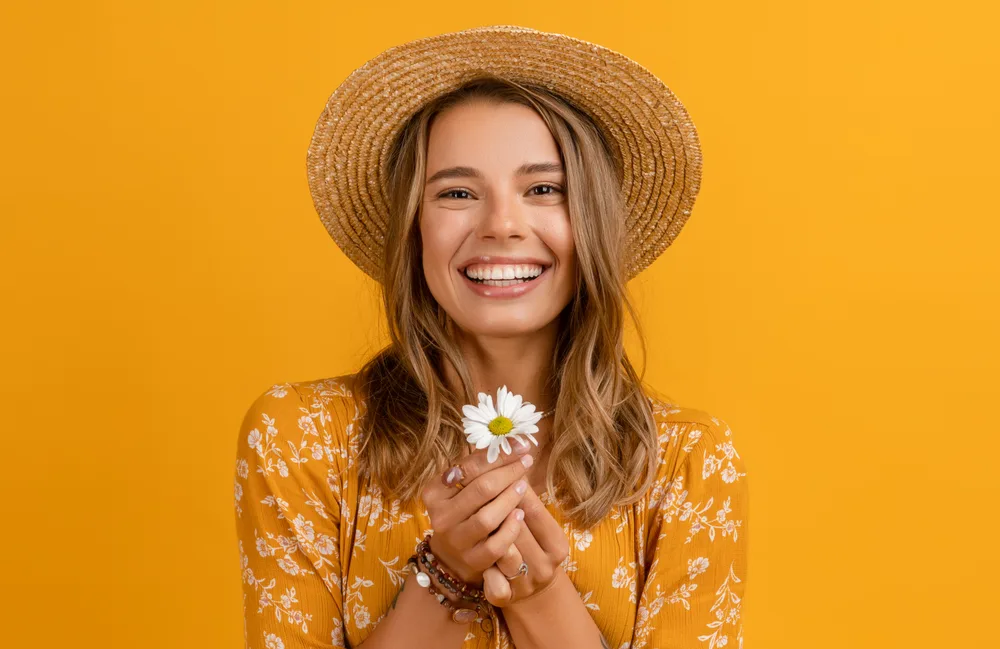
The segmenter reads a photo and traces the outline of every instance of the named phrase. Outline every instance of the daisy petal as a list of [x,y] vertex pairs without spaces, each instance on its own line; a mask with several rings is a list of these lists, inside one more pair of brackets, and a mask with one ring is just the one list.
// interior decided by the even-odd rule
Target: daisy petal
[[485,437],[488,439],[491,435],[488,430],[484,428],[479,428],[481,429],[466,430],[466,434],[467,438],[471,443]]
[[491,436],[485,436],[479,439],[478,439],[475,445],[476,449],[480,449],[485,448],[491,444]]
[[535,414],[536,409],[534,405],[530,403],[522,405],[514,415],[517,420],[523,420]]
[[462,412],[470,419],[480,422],[484,424],[488,424],[490,420],[486,418],[486,414],[481,411],[481,409],[470,405],[463,405]]
[[536,425],[530,424],[526,424],[514,428],[512,432],[519,434],[531,434],[536,433],[540,430]]
[[521,404],[525,398],[518,394],[515,394],[513,399],[507,399],[507,409],[510,411],[507,415],[507,419],[513,419],[521,410]]
[[506,454],[509,455],[512,453],[512,449],[506,435],[500,439],[500,443],[501,447]]
[[496,443],[491,443],[488,450],[487,457],[488,463],[492,463],[496,461],[499,453],[499,447]]
[[[514,437],[516,439],[522,444],[526,445],[529,443],[525,437],[529,437],[525,433],[516,431],[509,434],[510,437]],[[510,445],[514,446],[513,443]],[[524,437],[521,436],[524,435]],[[536,444],[537,446],[537,441]]]
[[516,429],[522,429],[535,424],[538,420],[519,418],[521,419],[512,419],[512,427]]
[[478,406],[479,411],[486,420],[487,423],[491,421],[496,418],[497,414],[491,403],[483,403]]
[[509,394],[505,385],[497,391],[497,410],[498,414],[506,417],[507,415],[506,411],[507,409],[508,396]]
[[505,416],[513,420],[520,409],[521,405],[523,399],[521,395],[517,395],[509,394],[505,404],[506,408]]

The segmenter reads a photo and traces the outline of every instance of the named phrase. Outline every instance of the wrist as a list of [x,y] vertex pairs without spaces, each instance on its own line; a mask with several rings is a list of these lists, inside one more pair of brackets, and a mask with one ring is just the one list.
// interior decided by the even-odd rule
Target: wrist
[[466,606],[471,606],[473,603],[465,599],[447,587],[445,583],[440,579],[436,573],[434,574],[427,572],[426,567],[422,567],[421,571],[428,575],[430,582],[430,588],[433,588],[435,592],[439,593],[455,605]]
[[430,550],[429,537],[418,545],[417,552],[408,559],[407,565],[413,573],[419,587],[426,590],[445,608],[449,611],[453,621],[464,624],[476,621],[484,632],[492,632],[493,625],[491,608],[483,593],[454,578],[445,572]]
[[460,599],[472,602],[480,603],[485,601],[485,594],[481,586],[476,586],[449,572],[433,552],[430,545],[432,537],[428,534],[418,546],[414,556],[421,568],[431,576],[436,578],[441,585]]
[[434,547],[435,543],[433,535],[428,534],[417,548],[417,554],[430,553],[434,558],[434,566],[447,574],[450,579],[459,581],[471,589],[476,590],[482,590],[484,584],[483,579],[480,573],[477,578],[468,578],[460,572],[447,565],[436,551]]

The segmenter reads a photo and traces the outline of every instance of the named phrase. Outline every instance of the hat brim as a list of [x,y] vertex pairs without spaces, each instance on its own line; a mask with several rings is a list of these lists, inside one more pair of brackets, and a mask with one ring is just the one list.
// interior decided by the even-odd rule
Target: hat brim
[[382,279],[383,248],[389,215],[386,162],[393,142],[406,121],[427,102],[479,76],[489,75],[541,86],[558,93],[589,114],[606,135],[621,168],[626,211],[627,278],[632,278],[645,268],[673,242],[689,216],[700,186],[702,160],[698,134],[684,106],[663,82],[637,62],[608,48],[569,36],[510,25],[496,25],[438,35],[408,42],[388,49],[355,70],[331,95],[316,125],[307,156],[308,181],[315,208],[333,239],[353,263],[378,282]]

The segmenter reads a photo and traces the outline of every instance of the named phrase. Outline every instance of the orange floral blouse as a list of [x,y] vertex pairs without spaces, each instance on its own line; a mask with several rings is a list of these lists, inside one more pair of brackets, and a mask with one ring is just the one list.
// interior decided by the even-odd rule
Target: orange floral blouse
[[[257,397],[246,414],[239,433],[235,473],[235,517],[242,573],[245,642],[248,649],[294,649],[359,646],[381,620],[406,576],[406,561],[426,533],[433,531],[424,506],[402,507],[398,500],[388,501],[374,483],[360,481],[357,472],[358,435],[356,424],[365,404],[348,389],[349,376],[276,385]],[[743,646],[741,611],[747,572],[747,475],[726,423],[708,414],[650,398],[659,429],[660,455],[657,479],[645,498],[630,506],[616,508],[592,530],[580,530],[560,514],[560,503],[540,494],[543,501],[566,532],[571,551],[562,565],[610,646],[616,649],[687,649]],[[491,634],[472,623],[462,649],[499,649],[515,647],[503,621],[494,611]]]

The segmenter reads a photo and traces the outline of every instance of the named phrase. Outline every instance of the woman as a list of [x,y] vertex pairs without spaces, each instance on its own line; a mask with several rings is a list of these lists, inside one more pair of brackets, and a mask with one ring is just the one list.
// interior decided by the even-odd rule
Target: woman
[[240,430],[236,477],[236,516],[242,565],[247,646],[255,648],[350,647],[685,648],[742,645],[741,605],[746,575],[746,478],[726,423],[706,413],[670,403],[642,384],[623,350],[625,282],[668,247],[689,213],[701,179],[698,140],[683,107],[660,81],[621,54],[568,37],[506,25],[442,35],[394,47],[355,71],[331,97],[309,149],[310,184],[319,214],[344,253],[383,286],[392,343],[355,375],[276,385],[254,400]]

